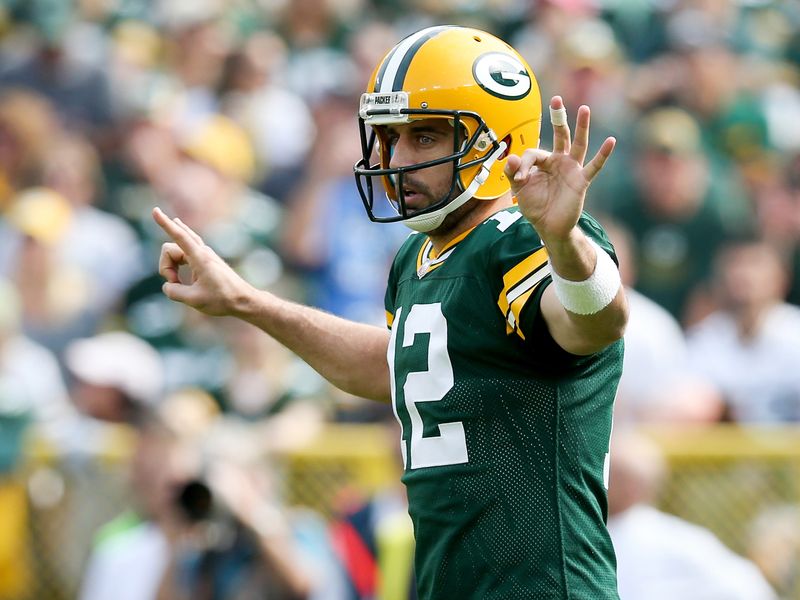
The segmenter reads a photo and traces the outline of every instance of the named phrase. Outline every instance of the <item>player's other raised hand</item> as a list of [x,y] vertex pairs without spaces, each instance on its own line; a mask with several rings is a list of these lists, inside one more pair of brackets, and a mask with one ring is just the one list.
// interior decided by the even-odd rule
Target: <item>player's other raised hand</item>
[[525,150],[521,156],[509,155],[505,171],[523,214],[534,226],[545,242],[565,239],[576,225],[582,211],[587,188],[613,152],[616,141],[613,137],[606,138],[594,158],[584,165],[588,147],[590,123],[590,110],[588,106],[580,106],[577,116],[574,141],[571,137],[562,98],[554,95],[550,103],[554,134],[552,153],[540,148]]
[[[172,300],[180,302],[213,316],[236,315],[254,289],[207,245],[199,235],[179,219],[169,217],[157,206],[152,213],[154,219],[173,241],[163,243],[159,260],[159,272],[166,280],[162,288],[165,295]],[[189,281],[182,281],[178,269],[183,265],[187,265],[191,273]]]

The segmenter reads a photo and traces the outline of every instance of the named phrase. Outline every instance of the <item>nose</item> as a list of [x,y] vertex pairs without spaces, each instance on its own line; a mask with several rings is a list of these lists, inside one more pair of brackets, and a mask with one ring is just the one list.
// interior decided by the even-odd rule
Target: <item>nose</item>
[[394,168],[407,166],[414,164],[411,150],[411,146],[409,142],[409,136],[403,134],[399,134],[390,148],[390,154],[389,167]]

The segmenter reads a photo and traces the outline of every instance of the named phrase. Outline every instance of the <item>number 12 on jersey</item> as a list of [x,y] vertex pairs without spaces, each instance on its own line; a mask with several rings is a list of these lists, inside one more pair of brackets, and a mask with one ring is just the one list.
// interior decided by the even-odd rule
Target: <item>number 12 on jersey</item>
[[[452,364],[447,347],[448,332],[447,323],[442,311],[441,303],[412,305],[404,322],[402,318],[403,307],[397,309],[387,355],[391,381],[392,404],[395,416],[404,428],[398,413],[396,382],[395,363],[396,353],[408,351],[415,343],[416,335],[428,333],[427,370],[408,373],[402,388],[405,408],[408,414],[411,427],[411,435],[407,442],[404,430],[401,441],[401,448],[404,465],[411,469],[467,463],[468,459],[466,440],[463,423],[459,421],[438,423],[439,436],[423,437],[423,423],[417,403],[440,401],[455,383]],[[397,347],[398,339],[402,340],[402,347]],[[410,455],[410,463],[407,454],[407,447]]]

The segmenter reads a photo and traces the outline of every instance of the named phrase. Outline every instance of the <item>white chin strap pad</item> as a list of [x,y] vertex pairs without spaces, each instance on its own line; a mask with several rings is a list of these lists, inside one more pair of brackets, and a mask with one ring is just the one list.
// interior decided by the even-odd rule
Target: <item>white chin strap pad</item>
[[425,233],[434,230],[442,224],[446,216],[451,213],[471,199],[480,187],[489,177],[491,168],[496,161],[505,151],[507,146],[505,142],[500,142],[499,146],[482,165],[480,170],[466,189],[449,203],[441,208],[435,211],[407,219],[402,222],[411,229],[421,233]]

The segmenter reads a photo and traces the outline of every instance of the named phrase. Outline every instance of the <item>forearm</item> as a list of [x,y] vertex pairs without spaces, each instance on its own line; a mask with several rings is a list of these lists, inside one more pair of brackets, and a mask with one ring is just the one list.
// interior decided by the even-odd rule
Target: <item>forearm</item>
[[303,600],[309,597],[313,591],[310,576],[302,568],[292,553],[287,553],[286,547],[275,547],[269,543],[262,542],[262,552],[264,552],[267,563],[267,568],[271,569],[278,580],[287,597],[298,600]]
[[250,527],[258,538],[264,561],[264,566],[271,571],[286,596],[298,600],[308,598],[312,591],[313,586],[310,574],[303,567],[294,549],[290,531],[287,526],[286,530],[277,535],[268,531],[261,531],[256,527]]
[[390,335],[388,331],[382,328],[349,321],[323,311],[284,300],[264,291],[254,290],[240,297],[233,315],[258,327],[299,356],[331,383],[344,391],[360,397],[389,402],[390,398],[389,373],[386,354]]
[[[588,314],[582,314],[564,307],[556,292],[554,283],[545,292],[542,299],[542,308],[543,314],[553,337],[562,347],[575,354],[588,354],[598,351],[622,337],[627,322],[628,312],[624,290],[621,284],[609,294],[607,304],[595,312]],[[583,282],[592,277],[598,267],[599,252],[605,251],[593,244],[579,228],[575,227],[568,236],[562,239],[543,240],[547,248],[550,265],[556,275],[571,282]],[[615,269],[609,260],[608,266]]]
[[596,259],[596,255],[593,247],[581,229],[576,225],[565,238],[541,238],[547,250],[549,264],[561,277],[574,281],[581,281],[588,278],[594,270]]

